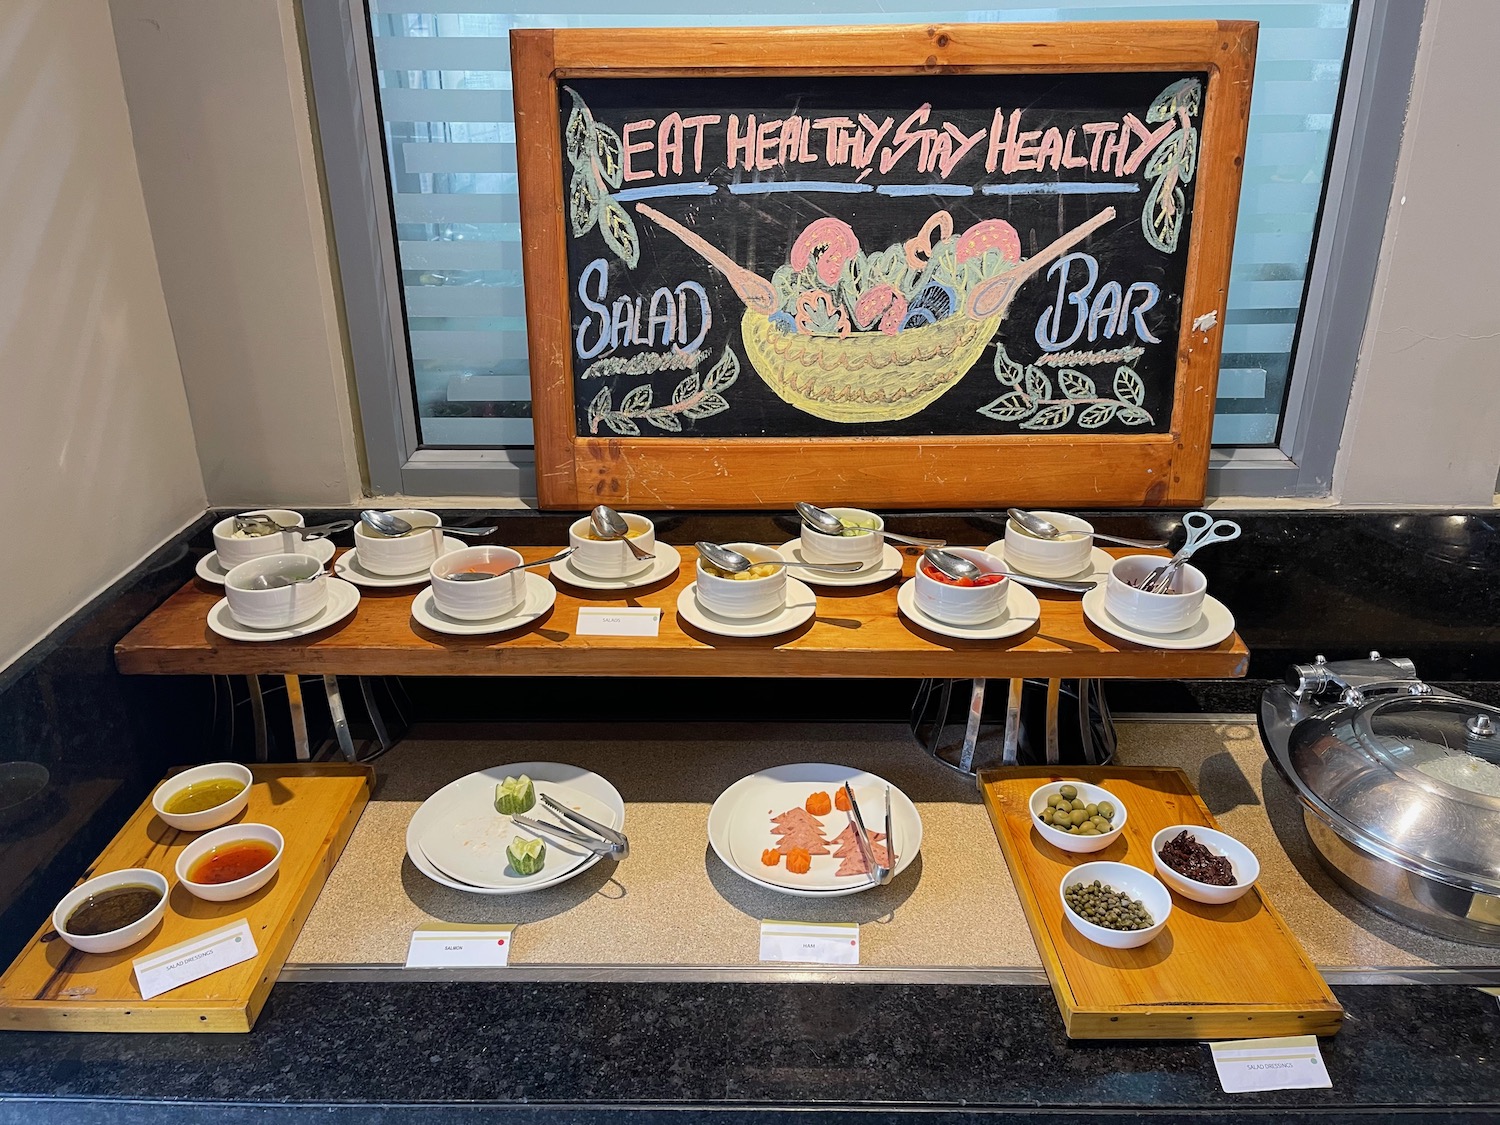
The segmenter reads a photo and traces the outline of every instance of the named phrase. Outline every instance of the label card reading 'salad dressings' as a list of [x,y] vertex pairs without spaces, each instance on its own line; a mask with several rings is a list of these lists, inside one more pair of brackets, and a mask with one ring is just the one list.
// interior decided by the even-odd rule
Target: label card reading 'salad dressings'
[[1331,1088],[1331,1080],[1322,1059],[1315,1035],[1211,1043],[1210,1047],[1223,1089],[1230,1094],[1260,1090]]

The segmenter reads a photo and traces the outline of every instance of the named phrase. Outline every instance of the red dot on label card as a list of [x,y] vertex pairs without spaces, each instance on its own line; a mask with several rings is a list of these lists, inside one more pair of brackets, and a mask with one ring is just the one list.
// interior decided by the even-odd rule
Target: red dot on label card
[[497,939],[497,945],[502,946],[506,943],[504,938]]

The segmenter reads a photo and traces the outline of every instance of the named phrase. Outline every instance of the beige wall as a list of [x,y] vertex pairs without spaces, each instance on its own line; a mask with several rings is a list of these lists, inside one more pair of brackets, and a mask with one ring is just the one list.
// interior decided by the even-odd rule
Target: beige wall
[[1346,505],[1487,505],[1493,503],[1500,455],[1500,229],[1495,185],[1500,184],[1500,154],[1493,135],[1500,85],[1493,51],[1500,42],[1500,4],[1490,0],[1429,0],[1420,52],[1377,283],[1335,477],[1338,498]]
[[293,0],[110,0],[113,21],[147,205],[209,499],[214,505],[347,504],[360,493],[360,474]]
[[106,0],[7,0],[0,26],[0,305],[0,483],[11,549],[0,554],[0,669],[204,510],[205,495],[139,181]]
[[[351,438],[356,431],[336,322],[300,60],[295,49],[293,0],[111,0],[146,189],[211,501],[216,504],[346,500],[362,491]],[[1500,100],[1500,70],[1484,54],[1500,37],[1500,4],[1490,0],[1428,0],[1412,112],[1384,243],[1381,269],[1331,498],[1316,505],[1489,505],[1500,465],[1500,398],[1492,388],[1490,352],[1497,318],[1492,298],[1500,290],[1495,225],[1486,212],[1499,171],[1486,116]]]

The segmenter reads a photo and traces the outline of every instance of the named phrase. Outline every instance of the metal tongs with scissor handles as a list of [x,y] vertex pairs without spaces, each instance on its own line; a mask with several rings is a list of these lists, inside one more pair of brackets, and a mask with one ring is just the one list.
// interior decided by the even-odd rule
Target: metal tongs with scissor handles
[[894,877],[897,858],[893,830],[890,787],[885,788],[885,845],[890,866],[882,866],[878,862],[852,788],[846,780],[843,787],[850,806],[850,817],[860,849],[870,867],[872,880],[880,885],[888,885]]
[[537,796],[549,811],[585,829],[594,835],[587,836],[564,827],[517,814],[510,817],[515,824],[532,831],[547,833],[561,840],[581,847],[600,855],[607,855],[619,861],[629,857],[629,840],[623,833],[603,825],[567,807],[547,794],[541,793]]

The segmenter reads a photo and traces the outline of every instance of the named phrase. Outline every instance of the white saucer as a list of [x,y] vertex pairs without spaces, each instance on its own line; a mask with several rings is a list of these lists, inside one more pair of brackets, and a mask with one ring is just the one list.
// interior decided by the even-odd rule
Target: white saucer
[[1006,610],[997,618],[979,625],[957,625],[937,620],[917,608],[915,598],[915,578],[903,584],[898,591],[898,607],[912,622],[930,631],[959,639],[980,640],[1000,639],[1018,634],[1035,625],[1040,618],[1041,610],[1039,601],[1031,591],[1018,583],[1013,584],[1007,597]]
[[602,591],[626,590],[641,587],[658,581],[676,572],[680,564],[680,555],[676,548],[668,544],[657,542],[655,546],[655,561],[646,569],[638,573],[617,578],[601,578],[583,573],[573,566],[571,557],[549,565],[548,569],[552,577],[578,588]]
[[[1101,583],[1105,581],[1115,558],[1100,548],[1094,547],[1091,551],[1089,566],[1075,573],[1056,577],[1060,581],[1086,581],[1091,580]],[[1006,558],[1004,539],[992,543],[984,549],[986,553],[993,555],[1001,559],[1007,568],[1018,572],[1023,576],[1017,580],[1023,583],[1028,572]],[[1044,580],[1050,576],[1033,575]]]
[[[339,556],[333,568],[338,576],[357,585],[372,588],[391,588],[408,586],[429,581],[429,568],[403,575],[379,574],[360,566],[357,547]],[[461,549],[468,545],[457,537],[445,536],[442,543],[442,554]]]
[[295,626],[275,629],[263,629],[247,628],[236,621],[230,613],[227,598],[220,599],[209,611],[207,621],[209,628],[219,635],[229,639],[244,641],[273,641],[297,638],[313,633],[337,623],[352,614],[358,606],[360,595],[357,588],[337,578],[328,578],[328,602],[324,609],[310,619]]
[[[820,572],[810,569],[803,571],[802,581],[811,585],[853,587],[876,583],[900,575],[902,568],[902,556],[900,551],[889,543],[884,543],[882,549],[880,562],[855,572]],[[788,561],[807,562],[801,551],[801,539],[795,539],[781,545],[778,550]]]
[[782,609],[774,613],[754,618],[728,618],[713,614],[703,608],[696,598],[696,582],[689,584],[678,596],[677,611],[684,620],[703,631],[727,637],[762,637],[784,632],[799,626],[813,617],[816,611],[816,596],[804,583],[789,577],[786,584],[786,602]]
[[[228,572],[220,563],[216,551],[211,551],[197,562],[195,569],[196,576],[208,583],[223,586]],[[335,547],[331,540],[326,538],[304,541],[300,553],[308,554],[318,559],[320,563],[326,564],[334,555]]]
[[1183,630],[1170,633],[1149,633],[1124,625],[1105,609],[1104,600],[1106,589],[1102,585],[1083,595],[1082,604],[1083,612],[1089,621],[1110,635],[1147,647],[1169,650],[1186,650],[1210,647],[1220,643],[1232,635],[1235,627],[1234,618],[1226,606],[1211,596],[1205,595],[1202,613],[1197,623]]
[[463,620],[447,616],[436,608],[431,587],[424,589],[415,598],[412,605],[412,615],[418,623],[437,632],[453,635],[481,635],[503,632],[524,626],[539,618],[553,606],[557,595],[556,588],[544,578],[528,571],[525,575],[525,600],[520,606],[501,616],[479,621]]

